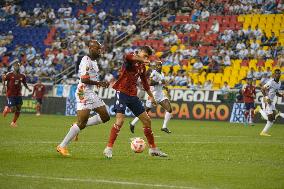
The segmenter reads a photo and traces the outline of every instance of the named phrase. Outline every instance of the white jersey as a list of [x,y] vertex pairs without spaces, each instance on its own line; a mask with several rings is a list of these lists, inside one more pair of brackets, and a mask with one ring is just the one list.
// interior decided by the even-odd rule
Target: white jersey
[[268,91],[268,94],[267,95],[269,99],[273,101],[276,95],[276,94],[280,88],[281,87],[281,83],[279,80],[278,84],[274,79],[270,79],[264,86]]
[[77,87],[76,93],[77,105],[77,110],[90,109],[92,109],[106,105],[104,103],[97,95],[94,91],[94,85],[92,85],[86,84],[81,82],[81,78],[85,78],[84,77],[88,78],[93,81],[98,81],[99,71],[98,66],[96,61],[92,61],[89,56],[84,56],[81,61],[79,67],[79,76],[80,78],[79,83]]
[[[156,82],[163,82],[161,81],[165,80],[164,74],[162,73],[157,72],[159,71],[153,70],[150,75],[150,78]],[[150,89],[153,93],[154,92],[162,92],[163,88],[163,84],[157,84],[159,85],[151,86]]]

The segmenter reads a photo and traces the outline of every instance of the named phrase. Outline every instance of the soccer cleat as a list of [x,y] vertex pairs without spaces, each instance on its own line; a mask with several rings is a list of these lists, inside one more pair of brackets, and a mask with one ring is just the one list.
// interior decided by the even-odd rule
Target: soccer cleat
[[56,149],[57,149],[57,153],[58,152],[63,156],[68,157],[66,156],[70,156],[70,155],[68,151],[67,147],[61,147],[58,145]]
[[261,107],[259,106],[257,106],[254,110],[254,114],[256,114],[260,111]]
[[149,155],[154,156],[165,157],[169,156],[168,155],[157,148],[150,148],[149,151]]
[[16,128],[17,126],[16,122],[11,122],[10,126],[13,128]]
[[261,131],[260,136],[268,136],[266,137],[272,136],[270,134],[263,132],[262,133]]
[[131,133],[134,133],[135,126],[130,123],[132,122],[129,122],[129,125]]
[[2,114],[3,114],[3,118],[4,116],[5,118],[10,111],[10,108],[7,106],[5,106],[5,107]]
[[172,132],[167,128],[161,128],[161,131],[165,132],[169,134]]
[[112,148],[108,147],[106,147],[103,152],[103,154],[104,154],[106,158],[111,159],[112,157]]

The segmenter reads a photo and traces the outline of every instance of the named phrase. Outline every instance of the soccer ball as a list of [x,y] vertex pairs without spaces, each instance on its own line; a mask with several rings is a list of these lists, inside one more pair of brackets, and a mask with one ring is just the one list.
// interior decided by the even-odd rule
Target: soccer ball
[[146,145],[144,140],[142,138],[136,137],[137,138],[133,138],[131,142],[131,149],[136,153],[142,153],[144,150]]

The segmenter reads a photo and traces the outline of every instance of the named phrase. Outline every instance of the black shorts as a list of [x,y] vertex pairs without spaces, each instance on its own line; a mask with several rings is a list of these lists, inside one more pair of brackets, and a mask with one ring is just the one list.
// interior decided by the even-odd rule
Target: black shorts
[[16,106],[21,105],[23,104],[22,97],[20,96],[17,96],[13,97],[7,97],[7,105],[8,107],[12,107]]
[[245,110],[255,109],[255,105],[254,102],[249,102],[251,103],[245,103]]
[[42,98],[36,98],[37,104],[38,102],[41,106],[42,102]]
[[120,113],[125,114],[126,107],[128,107],[133,113],[136,117],[137,117],[144,112],[145,112],[145,109],[142,103],[137,96],[130,96],[124,93],[117,91],[116,93],[116,97],[115,101],[114,110],[116,113]]

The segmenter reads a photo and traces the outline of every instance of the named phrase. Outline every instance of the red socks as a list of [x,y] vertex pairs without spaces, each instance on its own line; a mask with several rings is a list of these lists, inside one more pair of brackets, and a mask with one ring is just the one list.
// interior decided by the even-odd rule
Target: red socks
[[146,137],[150,148],[155,148],[156,146],[154,140],[154,136],[151,128],[149,127],[143,127],[144,131],[144,134]]
[[20,112],[16,111],[14,114],[13,122],[16,123],[16,122],[20,115]]
[[119,133],[120,129],[122,126],[115,124],[114,124],[112,128],[110,133],[108,145],[106,146],[111,147],[113,147],[113,145]]

